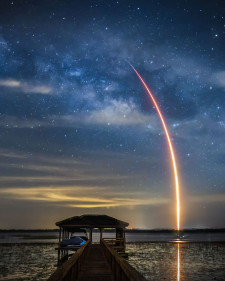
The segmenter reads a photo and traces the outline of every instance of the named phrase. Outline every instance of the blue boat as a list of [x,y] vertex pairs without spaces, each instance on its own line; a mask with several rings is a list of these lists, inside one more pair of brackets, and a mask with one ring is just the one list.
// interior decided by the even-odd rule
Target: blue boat
[[84,244],[85,244],[88,239],[87,234],[85,230],[77,232],[76,232],[71,235],[71,238],[65,238],[61,241],[60,246],[64,248],[78,248]]
[[85,243],[87,242],[85,241],[88,241],[83,238],[79,236],[76,236],[72,237],[69,239],[70,238],[66,239],[66,238],[61,241],[61,247],[68,247],[81,246]]

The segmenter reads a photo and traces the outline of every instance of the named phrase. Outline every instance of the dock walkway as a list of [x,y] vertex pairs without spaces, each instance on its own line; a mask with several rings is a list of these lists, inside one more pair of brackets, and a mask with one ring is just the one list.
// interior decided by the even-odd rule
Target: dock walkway
[[78,281],[113,281],[115,280],[110,266],[108,262],[102,247],[100,244],[91,244],[89,248],[84,262],[82,265],[80,270],[78,274]]
[[121,257],[118,253],[113,247],[111,241],[109,246],[105,240],[101,238],[100,244],[92,244],[90,240],[89,240],[83,245],[80,248],[73,256],[64,263],[49,277],[48,281],[148,281],[144,277],[131,266],[125,259]]

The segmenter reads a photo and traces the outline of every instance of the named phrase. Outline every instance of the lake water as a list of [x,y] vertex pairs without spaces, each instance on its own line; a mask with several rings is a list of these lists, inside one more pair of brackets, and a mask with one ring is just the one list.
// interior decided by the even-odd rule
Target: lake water
[[[127,245],[126,250],[129,255],[128,261],[133,266],[149,280],[160,281],[164,280],[189,281],[201,280],[202,281],[220,281],[225,280],[225,233],[185,234],[180,243],[176,242],[178,238],[170,234],[141,234],[127,233]],[[57,255],[55,248],[57,245],[57,233],[52,232],[46,233],[0,233],[0,280],[8,280],[23,281],[34,280],[32,281],[46,280],[55,269],[55,265],[57,260]],[[99,235],[94,234],[96,241]],[[107,236],[113,236],[107,232]]]

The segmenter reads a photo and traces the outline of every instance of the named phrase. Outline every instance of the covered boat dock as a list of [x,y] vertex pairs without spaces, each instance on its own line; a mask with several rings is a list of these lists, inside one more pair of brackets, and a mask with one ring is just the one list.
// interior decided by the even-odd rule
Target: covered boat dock
[[114,229],[117,237],[106,239],[108,244],[112,244],[117,251],[125,252],[125,229],[129,224],[125,222],[106,215],[82,215],[80,216],[76,216],[57,222],[56,225],[60,228],[59,231],[58,253],[58,265],[61,265],[64,261],[68,259],[68,251],[72,250],[76,250],[80,247],[78,246],[63,247],[61,242],[65,239],[69,239],[73,233],[84,230],[88,231],[88,238],[92,244],[93,240],[93,229],[99,229],[100,233],[100,241],[103,237],[103,233],[104,229]]
[[[58,260],[61,259],[60,265],[54,273],[50,277],[47,281],[147,281],[144,277],[129,264],[121,255],[125,250],[125,227],[129,225],[128,223],[122,221],[106,215],[85,215],[81,216],[76,216],[56,223],[56,225],[60,227],[59,237]],[[60,253],[66,253],[66,258],[68,258],[68,249],[60,246],[63,239],[67,238],[78,229],[88,229],[89,233],[89,238],[67,261]],[[115,229],[116,237],[113,238],[103,239],[103,229]],[[100,243],[93,243],[92,240],[93,229],[97,229],[96,228],[100,230]],[[63,258],[66,262],[62,263]]]

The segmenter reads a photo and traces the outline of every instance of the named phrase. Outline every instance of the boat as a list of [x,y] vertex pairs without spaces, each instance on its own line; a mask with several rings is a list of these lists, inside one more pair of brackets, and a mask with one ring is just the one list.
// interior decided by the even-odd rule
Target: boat
[[70,238],[65,238],[61,241],[60,246],[64,248],[78,248],[85,244],[88,239],[88,237],[86,231],[84,230],[85,231],[81,232],[72,233]]

